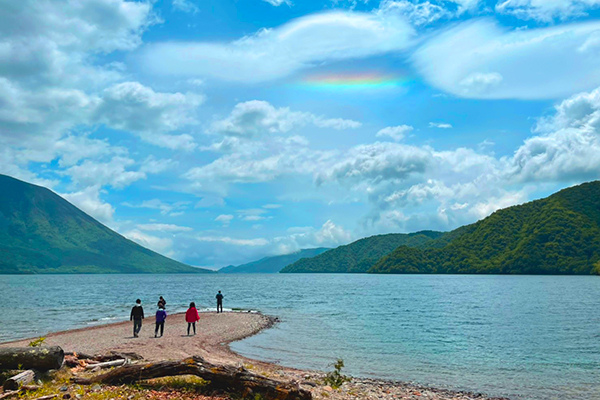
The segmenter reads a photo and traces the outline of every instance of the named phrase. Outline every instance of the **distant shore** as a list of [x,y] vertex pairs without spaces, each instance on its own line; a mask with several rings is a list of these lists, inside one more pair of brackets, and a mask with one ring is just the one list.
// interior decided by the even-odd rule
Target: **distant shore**
[[[187,325],[182,314],[173,314],[168,317],[163,338],[154,338],[154,317],[146,318],[139,338],[132,338],[132,324],[128,321],[52,333],[46,336],[45,345],[58,345],[68,352],[77,352],[89,354],[96,354],[114,351],[135,352],[149,361],[168,360],[176,360],[195,355],[201,356],[212,363],[242,366],[260,374],[284,381],[292,381],[311,391],[315,399],[343,400],[350,399],[420,399],[443,400],[500,400],[480,394],[439,389],[413,384],[371,379],[353,378],[352,382],[345,383],[338,391],[322,383],[325,373],[318,371],[306,371],[246,358],[229,349],[230,343],[253,335],[274,325],[278,319],[260,313],[240,312],[229,312],[223,313],[207,312],[199,314],[201,318],[197,326],[197,336],[187,336]],[[31,339],[24,339],[0,343],[0,347],[14,347],[27,346]]]

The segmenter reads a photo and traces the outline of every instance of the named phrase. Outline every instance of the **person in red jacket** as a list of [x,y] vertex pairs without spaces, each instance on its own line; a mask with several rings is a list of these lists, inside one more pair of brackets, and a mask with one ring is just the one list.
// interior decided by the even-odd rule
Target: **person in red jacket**
[[186,322],[188,322],[187,333],[189,337],[190,335],[190,328],[193,328],[194,336],[196,333],[196,323],[200,318],[194,302],[192,302],[192,304],[191,302],[188,310],[187,310],[185,318],[186,318]]

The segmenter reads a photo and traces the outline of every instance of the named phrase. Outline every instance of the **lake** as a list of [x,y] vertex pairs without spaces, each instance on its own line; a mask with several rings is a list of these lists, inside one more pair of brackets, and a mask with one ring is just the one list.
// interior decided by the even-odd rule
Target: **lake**
[[137,297],[143,299],[147,314],[153,314],[158,296],[164,295],[169,312],[184,311],[191,300],[200,306],[212,307],[217,289],[223,291],[225,308],[255,309],[278,317],[283,321],[272,329],[231,345],[234,350],[246,356],[276,362],[287,366],[325,370],[339,357],[344,359],[347,373],[360,376],[417,382],[439,387],[469,390],[526,399],[600,399],[600,277],[586,276],[360,275],[303,274],[216,275],[86,275],[0,276],[0,290],[3,300],[0,341],[42,335],[48,332],[128,319],[131,306]]

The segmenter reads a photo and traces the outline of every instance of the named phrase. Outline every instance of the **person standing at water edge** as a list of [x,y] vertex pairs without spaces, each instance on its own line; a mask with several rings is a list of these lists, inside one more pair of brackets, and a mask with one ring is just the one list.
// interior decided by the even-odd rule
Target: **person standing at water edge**
[[166,300],[162,297],[164,296],[160,296],[159,299],[158,303],[157,304],[157,305],[160,309],[162,305],[163,310],[166,306]]
[[167,315],[166,311],[164,310],[164,306],[161,305],[156,313],[156,320],[155,335],[155,339],[157,336],[160,328],[160,337],[162,337],[164,332],[164,326]]
[[130,316],[130,321],[133,321],[133,336],[138,337],[140,331],[142,326],[142,321],[144,317],[143,307],[141,305],[141,299],[136,299],[136,305],[132,308]]
[[223,297],[224,297],[220,290],[216,296],[217,304],[217,313],[221,312],[222,314],[223,310],[223,305],[222,307]]
[[189,308],[186,312],[186,322],[188,322],[187,333],[189,337],[190,334],[190,328],[193,328],[194,336],[196,333],[196,323],[200,318],[194,302],[191,302]]

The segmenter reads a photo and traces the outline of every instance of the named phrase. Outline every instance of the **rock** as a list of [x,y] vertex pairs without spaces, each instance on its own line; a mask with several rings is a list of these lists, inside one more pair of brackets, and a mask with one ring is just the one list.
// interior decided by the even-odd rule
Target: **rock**
[[92,391],[99,391],[101,390],[101,386],[98,384],[94,384],[91,388]]
[[324,390],[328,392],[332,392],[333,390],[334,389],[330,386],[328,385],[322,388],[324,389]]
[[64,392],[68,391],[68,387],[66,386],[62,386],[59,390],[59,391]]
[[71,395],[68,393],[65,394],[61,397],[66,400],[71,399]]
[[75,395],[76,399],[77,399],[79,400],[83,398],[83,395],[81,394],[77,394]]
[[310,386],[315,387],[317,386],[317,384],[313,382],[305,380],[305,381],[300,382],[301,384]]

